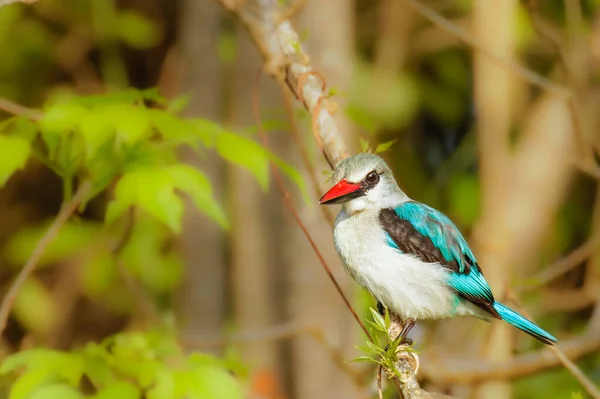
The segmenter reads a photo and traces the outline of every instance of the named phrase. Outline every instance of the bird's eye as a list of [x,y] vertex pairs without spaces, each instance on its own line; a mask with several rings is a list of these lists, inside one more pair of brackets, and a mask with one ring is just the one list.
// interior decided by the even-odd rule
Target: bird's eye
[[366,179],[365,179],[368,184],[373,185],[379,182],[379,174],[375,171],[371,171],[366,177]]

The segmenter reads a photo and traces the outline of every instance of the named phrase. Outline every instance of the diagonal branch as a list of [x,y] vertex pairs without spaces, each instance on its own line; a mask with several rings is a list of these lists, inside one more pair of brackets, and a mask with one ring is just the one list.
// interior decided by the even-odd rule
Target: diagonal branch
[[[512,358],[509,362],[500,363],[482,362],[478,360],[459,358],[444,359],[443,361],[438,361],[429,357],[424,363],[428,366],[423,368],[423,375],[437,383],[455,383],[466,384],[490,380],[516,379],[561,366],[561,361],[548,347],[535,352],[528,353]],[[588,331],[584,335],[560,342],[557,346],[569,359],[576,360],[600,350],[600,336],[597,331]]]
[[312,68],[309,57],[304,51],[299,38],[290,21],[281,19],[280,15],[286,14],[286,10],[280,10],[277,6],[277,0],[218,0],[243,23],[250,33],[255,43],[265,59],[265,68],[268,73],[277,79],[286,83],[290,90],[303,104],[306,109],[313,117],[313,130],[317,141],[321,146],[324,155],[332,168],[349,155],[333,116],[337,107],[335,103],[328,98],[325,91],[326,83],[321,75]]
[[0,335],[3,332],[7,324],[8,318],[13,306],[14,302],[27,279],[31,275],[49,244],[54,240],[63,226],[75,212],[81,202],[89,193],[91,186],[90,182],[84,182],[78,189],[75,195],[70,201],[63,204],[60,211],[46,232],[38,242],[33,252],[4,297],[0,305]]

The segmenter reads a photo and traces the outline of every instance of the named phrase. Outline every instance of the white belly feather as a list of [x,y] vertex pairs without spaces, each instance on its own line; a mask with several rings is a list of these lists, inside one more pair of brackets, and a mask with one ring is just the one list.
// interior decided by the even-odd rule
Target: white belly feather
[[363,287],[392,311],[402,317],[418,319],[437,319],[457,315],[473,314],[474,308],[460,301],[455,293],[446,286],[448,270],[438,264],[426,263],[422,262],[412,255],[403,254],[386,244],[385,232],[380,227],[377,215],[362,212],[349,218],[343,210],[338,216],[334,230],[334,240],[336,249],[348,273]]

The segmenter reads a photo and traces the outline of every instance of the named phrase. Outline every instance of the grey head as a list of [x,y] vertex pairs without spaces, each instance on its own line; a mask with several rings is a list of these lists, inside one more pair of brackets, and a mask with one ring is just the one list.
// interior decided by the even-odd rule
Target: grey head
[[349,214],[365,210],[378,210],[392,206],[396,206],[409,199],[398,186],[390,168],[382,158],[376,155],[368,153],[362,153],[345,159],[338,164],[333,173],[332,178],[334,185],[320,200],[320,204],[342,204]]

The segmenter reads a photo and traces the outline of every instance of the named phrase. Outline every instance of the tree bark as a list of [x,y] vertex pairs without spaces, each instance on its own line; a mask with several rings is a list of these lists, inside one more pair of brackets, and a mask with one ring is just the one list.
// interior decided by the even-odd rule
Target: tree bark
[[[186,201],[186,214],[183,221],[183,232],[180,243],[185,263],[185,271],[182,286],[178,297],[179,305],[178,313],[183,325],[182,334],[197,335],[201,333],[213,333],[221,330],[226,313],[226,269],[225,232],[210,219],[197,211],[191,201]],[[220,105],[222,101],[222,66],[217,54],[217,46],[220,35],[220,21],[223,13],[220,7],[209,0],[183,0],[181,12],[180,31],[180,43],[183,69],[182,74],[181,91],[191,95],[189,106],[185,111],[186,116],[199,116],[218,121],[223,113]],[[224,201],[224,163],[218,155],[207,153],[201,157],[190,149],[181,152],[182,160],[197,167],[207,175],[220,202]]]

